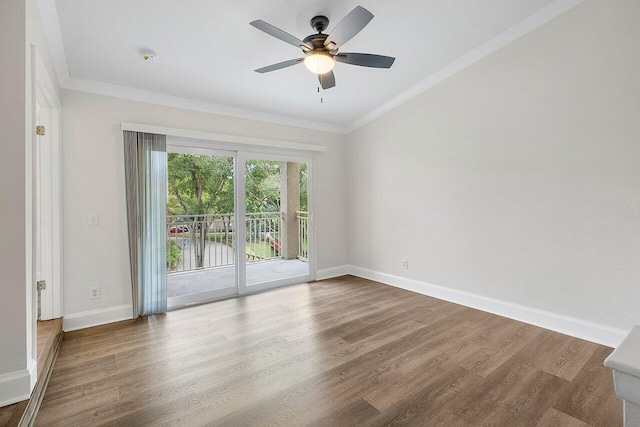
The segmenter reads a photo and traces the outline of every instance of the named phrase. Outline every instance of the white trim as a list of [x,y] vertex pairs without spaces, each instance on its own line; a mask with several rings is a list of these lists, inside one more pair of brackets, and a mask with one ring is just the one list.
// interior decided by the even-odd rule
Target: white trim
[[[308,274],[283,278],[251,284],[247,284],[247,267],[246,258],[242,256],[237,259],[237,264],[241,275],[238,290],[241,296],[286,286],[308,282],[315,280],[315,228],[311,220],[308,228],[311,236],[309,251]],[[315,193],[313,169],[313,158],[271,153],[261,153],[253,151],[239,150],[237,170],[241,172],[245,171],[247,159],[255,159],[279,161],[285,162],[306,163],[308,168],[307,209],[312,213]],[[239,180],[237,212],[240,218],[244,218],[246,214],[246,177],[242,176]],[[239,239],[237,254],[246,254],[246,243],[245,239]],[[246,221],[238,221],[238,235],[246,235]]]
[[612,368],[613,369],[614,385],[615,391],[619,398],[626,402],[636,405],[640,405],[640,378]]
[[225,150],[214,148],[208,148],[197,146],[189,146],[180,144],[176,144],[170,143],[168,138],[166,149],[166,153],[177,153],[193,155],[206,155],[222,157],[229,157],[235,159],[237,151],[233,150]]
[[62,87],[69,90],[73,90],[131,100],[166,106],[233,117],[246,119],[281,125],[342,134],[344,133],[344,127],[320,122],[294,118],[218,104],[181,97],[141,89],[69,76]]
[[317,163],[315,159],[309,159],[307,162],[307,214],[308,220],[307,240],[308,244],[307,251],[307,258],[309,265],[310,280],[317,280],[318,251],[317,238],[317,229],[315,219],[315,214],[317,191],[316,167]]
[[128,304],[81,312],[65,315],[63,321],[63,330],[67,332],[110,323],[132,319],[133,317],[133,310],[131,304]]
[[183,308],[192,305],[197,305],[222,299],[238,296],[238,293],[236,284],[234,281],[234,285],[231,287],[210,291],[172,297],[167,297],[167,311],[170,311]]
[[51,114],[51,144],[52,200],[52,219],[53,271],[54,289],[53,314],[54,318],[62,317],[64,313],[64,291],[63,287],[64,273],[63,227],[63,212],[62,179],[63,175],[62,160],[62,113],[61,108],[55,108],[50,110]]
[[282,154],[279,152],[266,151],[238,150],[243,151],[246,155],[246,159],[257,160],[278,161],[282,162],[305,163],[311,163],[313,157],[306,157],[303,155],[297,156],[290,153],[286,154]]
[[25,139],[26,143],[25,158],[25,226],[26,284],[26,355],[27,368],[31,359],[37,359],[37,296],[35,279],[36,275],[36,220],[38,219],[36,209],[36,192],[35,181],[36,159],[36,134],[34,130],[36,125],[37,105],[37,82],[36,70],[37,66],[37,46],[31,43],[29,62],[30,79],[27,91],[28,96],[27,107],[30,111],[26,115]]
[[41,92],[49,108],[54,109],[61,109],[61,103],[52,80],[48,73],[38,49],[36,49],[36,83],[37,87]]
[[45,34],[57,77],[58,84],[62,87],[70,75],[59,21],[55,0],[37,0],[39,10]]
[[[236,155],[236,160],[234,166],[234,210],[236,214],[236,235],[241,236],[246,236],[246,166],[247,154],[245,151],[239,150]],[[239,296],[247,294],[246,277],[246,239],[242,238],[238,239],[237,249],[235,250],[236,282]]]
[[48,203],[40,220],[48,224],[48,231],[47,249],[45,256],[50,257],[51,267],[44,278],[47,282],[47,288],[43,293],[43,320],[62,317],[63,313],[63,295],[62,282],[63,278],[62,221],[62,203],[61,182],[62,178],[61,157],[61,102],[51,77],[48,73],[39,50],[34,48],[36,64],[35,74],[36,80],[36,94],[37,102],[44,113],[46,123],[38,123],[46,126],[45,146],[37,148],[34,154],[45,154],[40,165],[40,172],[46,172],[45,180],[50,187],[49,192]]
[[370,122],[427,90],[493,53],[526,34],[548,22],[584,1],[582,0],[557,0],[534,14],[450,63],[420,82],[401,93],[389,101],[345,126],[346,133],[349,133]]
[[354,266],[349,266],[350,274],[396,287],[462,305],[516,320],[600,344],[615,348],[623,341],[628,332],[622,329],[615,328],[589,321],[530,307],[428,283]]
[[53,229],[53,206],[52,185],[53,181],[52,166],[52,147],[50,131],[51,109],[43,102],[39,100],[36,104],[36,123],[45,127],[46,131],[44,136],[36,136],[36,143],[34,153],[36,166],[34,170],[35,203],[34,210],[36,221],[36,227],[35,231],[36,243],[34,248],[36,261],[36,272],[35,281],[45,280],[47,285],[40,293],[41,299],[40,303],[41,313],[40,320],[49,320],[54,318],[54,294],[58,292],[58,287],[53,275],[54,266]]
[[[604,365],[609,367],[616,371],[622,372],[638,378],[640,388],[640,358],[638,357],[640,353],[640,325],[636,325],[631,331],[620,346],[605,359]],[[640,404],[640,394],[638,402]]]
[[230,135],[207,132],[153,125],[122,122],[120,127],[124,131],[131,131],[153,133],[171,136],[213,141],[223,143],[230,143],[248,146],[271,147],[316,152],[326,152],[326,146],[287,141],[284,141],[234,135]]
[[30,359],[27,369],[25,369],[0,375],[0,407],[9,405],[29,399],[32,391],[37,381],[37,361],[34,359]]
[[294,276],[251,284],[246,285],[244,293],[240,294],[240,296],[244,296],[288,286],[301,284],[315,281],[311,273],[304,275]]
[[317,270],[316,276],[316,280],[323,280],[342,276],[350,274],[350,265],[342,265],[340,266],[332,267],[324,269]]

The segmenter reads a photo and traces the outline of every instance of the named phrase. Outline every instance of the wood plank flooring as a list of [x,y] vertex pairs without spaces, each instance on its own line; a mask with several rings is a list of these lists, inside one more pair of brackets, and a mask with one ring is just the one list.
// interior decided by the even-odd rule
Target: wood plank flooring
[[12,405],[5,406],[0,409],[0,426],[11,427],[19,426],[18,425],[23,414],[27,406],[28,400],[25,400]]
[[288,287],[260,294],[217,302],[146,318],[67,333],[35,424],[41,426],[106,425],[213,426],[399,426],[622,426],[622,405],[614,392],[611,371],[602,364],[612,349],[554,332],[363,279],[346,277]]

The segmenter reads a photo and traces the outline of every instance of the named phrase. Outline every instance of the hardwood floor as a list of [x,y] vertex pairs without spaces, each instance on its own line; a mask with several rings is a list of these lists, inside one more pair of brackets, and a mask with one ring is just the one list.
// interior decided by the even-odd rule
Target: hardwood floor
[[622,406],[614,391],[611,372],[602,362],[612,349],[490,314],[347,275],[341,278],[283,288],[265,293],[198,306],[148,318],[66,333],[36,424],[42,426],[103,425],[248,426],[279,425],[358,426],[414,425],[419,426],[622,426]]
[[28,401],[27,400],[11,405],[5,406],[0,409],[0,426],[11,427],[17,426],[19,423],[23,413],[26,408]]

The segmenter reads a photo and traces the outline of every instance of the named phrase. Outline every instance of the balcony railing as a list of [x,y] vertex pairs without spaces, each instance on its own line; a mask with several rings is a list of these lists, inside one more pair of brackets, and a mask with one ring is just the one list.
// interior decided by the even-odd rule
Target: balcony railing
[[296,216],[298,223],[298,259],[303,261],[308,262],[308,212],[301,211],[297,211]]
[[[234,218],[234,214],[210,214],[206,215],[167,215],[167,268],[169,274],[230,266],[234,265],[235,244],[236,240]],[[278,259],[282,259],[282,247],[283,213],[279,212],[246,213],[246,262],[257,262]],[[299,241],[298,258],[308,262],[308,216],[306,212],[297,212],[298,232]]]
[[281,231],[283,228],[283,214],[280,212],[264,212],[260,213],[246,213],[246,229],[247,241],[246,246],[247,258],[247,262],[252,262],[276,259],[282,259],[281,250],[282,238]]
[[177,216],[167,215],[167,266],[169,274],[173,273],[234,265],[234,214],[212,214],[210,215],[183,215]]

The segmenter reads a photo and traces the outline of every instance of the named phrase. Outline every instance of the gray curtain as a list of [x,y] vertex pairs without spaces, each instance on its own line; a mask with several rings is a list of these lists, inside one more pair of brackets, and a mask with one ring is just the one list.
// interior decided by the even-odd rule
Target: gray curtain
[[164,312],[167,308],[166,273],[166,231],[167,169],[166,136],[139,132],[124,131],[124,143],[127,211],[131,270],[133,313],[134,318]]

